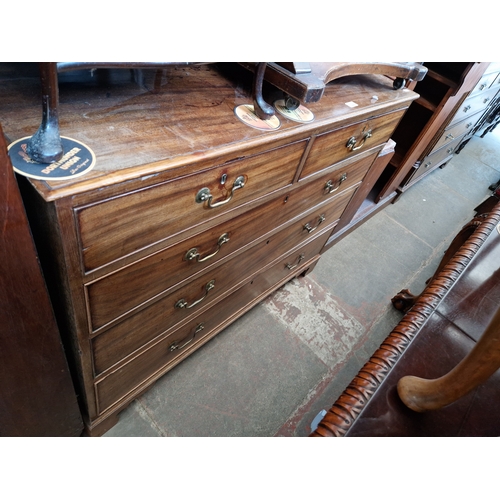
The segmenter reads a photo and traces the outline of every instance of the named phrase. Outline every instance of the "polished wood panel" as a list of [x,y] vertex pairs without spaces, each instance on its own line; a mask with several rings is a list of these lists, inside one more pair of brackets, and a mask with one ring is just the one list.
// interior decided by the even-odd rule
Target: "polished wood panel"
[[409,375],[399,379],[397,387],[399,396],[406,406],[417,412],[440,409],[455,402],[489,379],[500,367],[500,308],[497,307],[497,311],[478,341],[472,348],[465,358],[446,374],[434,379],[426,379]]
[[0,389],[0,437],[42,437],[79,436],[84,428],[58,330],[19,191],[11,164],[7,154],[4,135],[0,125],[0,222],[3,243],[0,248],[0,363],[2,370]]
[[[329,83],[320,102],[308,105],[316,120],[308,125],[282,120],[280,130],[264,132],[242,125],[233,112],[235,106],[249,103],[251,92],[251,79],[246,70],[236,71],[231,63],[197,67],[172,67],[164,70],[163,82],[158,92],[153,92],[156,70],[142,71],[140,81],[136,81],[129,70],[106,70],[66,73],[59,78],[61,134],[82,141],[94,151],[98,160],[94,169],[82,178],[65,181],[33,182],[47,201],[79,193],[90,193],[95,190],[151,175],[167,178],[175,178],[193,171],[192,164],[205,168],[237,159],[243,151],[255,153],[289,143],[292,135],[298,139],[310,137],[311,133],[330,130],[359,121],[359,115],[374,116],[405,108],[415,99],[415,94],[406,89],[394,90],[390,79],[383,77],[346,77]],[[27,71],[26,64],[2,64],[0,71],[3,98],[1,106],[4,130],[12,141],[30,135],[39,127],[40,111],[40,85],[37,68]],[[351,100],[358,104],[357,109],[346,106]]]
[[[225,322],[239,310],[244,304],[248,303],[250,298],[247,294],[256,295],[253,283],[249,283],[242,291],[238,291],[225,300],[223,308],[212,308],[199,315],[189,323],[176,332],[161,339],[158,343],[151,345],[139,356],[130,358],[128,362],[111,371],[107,376],[99,380],[96,384],[100,411],[104,411],[109,406],[116,402],[128,392],[135,389],[149,377],[158,376],[168,368],[168,364],[184,354],[195,348],[197,343],[204,340],[221,322]],[[273,275],[275,279],[288,275],[292,277],[298,271],[288,268],[297,264],[297,270],[304,268],[304,263],[308,263],[319,251],[326,241],[327,234],[323,233],[311,241],[299,251],[292,253],[274,266]],[[174,344],[185,345],[186,352],[181,349],[170,349]],[[190,338],[194,338],[192,342],[185,344]],[[203,331],[198,327],[203,324]]]
[[[96,347],[95,356],[95,366],[98,371],[103,370],[107,367],[105,362],[101,361],[101,352],[105,352],[103,358],[110,359],[113,364],[153,338],[183,322],[211,304],[219,301],[258,272],[264,266],[270,265],[273,261],[281,257],[284,249],[294,249],[311,240],[310,234],[315,237],[316,232],[321,233],[328,232],[339,218],[347,200],[353,193],[348,191],[335,198],[327,207],[323,207],[314,217],[310,215],[281,231],[272,235],[268,238],[239,256],[191,279],[188,283],[145,304],[109,325],[93,342]],[[203,296],[207,296],[197,305],[190,309],[174,307],[182,298],[191,304]],[[215,285],[207,294],[205,286],[213,280]],[[311,233],[304,228],[307,223],[317,229]],[[316,227],[321,216],[325,217],[324,221]]]
[[[317,206],[318,211],[324,211],[323,204],[360,183],[374,159],[373,154],[356,161],[339,165],[322,176],[315,179],[284,195],[193,237],[179,243],[90,283],[86,288],[90,314],[94,326],[102,325],[162,292],[203,271],[222,259],[226,259],[239,253],[282,226],[292,223],[295,218]],[[199,248],[202,255],[209,255],[218,249],[217,242],[222,235],[227,235],[228,241],[220,247],[220,251],[213,258],[201,263],[185,260],[186,253],[193,248]],[[336,218],[340,217],[345,197],[335,199],[334,209]],[[253,235],[252,241],[247,238],[249,234]],[[147,281],[148,287],[140,286]]]
[[[152,188],[134,192],[87,207],[78,208],[77,213],[84,263],[87,270],[103,265],[142,248],[159,240],[165,239],[183,230],[202,223],[219,216],[236,207],[291,184],[296,170],[305,148],[305,142],[302,141],[255,156],[248,159],[229,163],[199,174],[178,179]],[[200,203],[196,201],[197,193],[204,188],[208,188],[213,195],[213,203],[229,200],[226,204],[211,209],[206,202]],[[245,184],[231,195],[232,190],[239,177],[243,178]],[[282,160],[285,156],[288,161],[283,167]],[[225,182],[221,182],[224,176],[228,177]]]
[[[301,173],[301,177],[303,178],[319,170],[327,168],[333,164],[358,153],[372,148],[379,147],[379,151],[390,137],[395,127],[402,117],[405,111],[401,111],[387,116],[382,116],[364,121],[342,129],[320,135],[314,138],[313,144]],[[348,144],[351,139],[354,139],[353,146],[349,147]]]

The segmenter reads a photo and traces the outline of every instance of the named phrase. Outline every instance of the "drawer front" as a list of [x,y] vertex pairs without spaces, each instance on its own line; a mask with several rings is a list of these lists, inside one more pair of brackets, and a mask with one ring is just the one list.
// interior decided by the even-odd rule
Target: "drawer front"
[[459,137],[447,145],[430,155],[429,155],[422,160],[421,164],[413,176],[411,180],[412,182],[417,178],[423,175],[432,170],[438,166],[453,155],[454,152],[460,143],[461,137]]
[[367,150],[383,145],[390,137],[394,129],[404,114],[404,110],[371,119],[340,129],[317,136],[314,141],[305,163],[300,177],[303,178],[329,167],[335,163]]
[[[306,140],[295,143],[248,158],[231,162],[194,175],[188,176],[91,205],[76,210],[76,217],[80,236],[83,261],[85,270],[92,270],[197,225],[226,213],[235,208],[292,183],[297,168],[306,145]],[[215,206],[211,209],[208,201],[202,201],[209,193],[212,197],[211,204]]]
[[[357,161],[339,165],[325,175],[303,184],[282,198],[277,198],[238,217],[232,219],[137,262],[86,286],[86,293],[93,329],[98,328],[135,307],[181,282],[253,242],[317,205],[325,202],[357,185],[361,182],[376,156],[376,153]],[[199,262],[194,258],[190,259],[185,256],[194,248],[202,259],[214,254],[212,258]]]
[[302,255],[301,264],[305,263],[318,254],[325,243],[329,233],[324,233],[307,244],[288,258],[284,258],[268,270],[258,275],[251,281],[231,295],[227,299],[204,312],[173,333],[153,344],[121,366],[96,383],[96,391],[98,403],[98,411],[101,413],[116,403],[136,388],[142,389],[141,385],[152,382],[175,365],[179,358],[184,357],[199,347],[208,337],[220,330],[221,326],[227,326],[228,321],[235,319],[240,311],[261,295],[275,288],[276,284],[283,280],[288,276],[292,277],[296,274],[298,267],[291,270],[286,265],[292,266],[298,261]]
[[[337,196],[330,202],[317,211],[303,218],[284,230],[255,246],[245,253],[235,257],[212,271],[205,273],[191,283],[156,301],[103,331],[92,340],[94,355],[94,367],[97,374],[109,368],[147,343],[161,335],[216,299],[222,294],[235,288],[246,278],[257,272],[263,267],[293,248],[305,243],[326,227],[331,227],[339,218],[354,191],[354,189]],[[200,303],[189,310],[176,308],[175,304],[182,299],[192,303],[206,294],[205,298]],[[215,287],[206,293],[205,285],[215,279]]]
[[488,90],[496,79],[497,75],[496,73],[490,73],[482,76],[478,83],[477,83],[475,87],[471,92],[471,96]]
[[465,119],[470,116],[474,114],[484,110],[488,105],[496,94],[498,90],[497,88],[493,88],[493,89],[483,92],[475,96],[467,98],[462,104],[454,116],[450,125],[453,125],[459,121]]
[[450,144],[454,140],[471,130],[481,117],[483,113],[479,112],[474,115],[469,117],[446,129],[442,136],[433,148],[431,152],[432,153],[436,151],[445,145]]

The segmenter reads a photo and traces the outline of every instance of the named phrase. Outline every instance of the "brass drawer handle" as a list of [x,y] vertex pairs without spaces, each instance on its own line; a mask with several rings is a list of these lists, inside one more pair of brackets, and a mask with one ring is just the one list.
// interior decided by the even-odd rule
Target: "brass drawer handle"
[[[196,327],[191,337],[191,338],[181,345],[179,345],[181,341],[176,341],[169,345],[168,350],[171,352],[184,348],[187,345],[193,341],[197,333],[198,333],[204,329],[204,325],[205,324],[201,323],[196,326]],[[183,343],[187,337],[182,340]]]
[[200,263],[208,260],[216,255],[220,250],[222,245],[229,242],[229,236],[226,232],[219,237],[217,244],[217,249],[212,253],[201,258],[197,248],[195,247],[189,250],[184,256],[184,260],[190,261],[195,260]]
[[195,198],[196,203],[203,203],[207,200],[207,208],[215,208],[227,204],[233,197],[235,191],[244,187],[245,183],[245,179],[244,176],[238,176],[235,181],[233,185],[230,193],[227,198],[223,200],[218,202],[212,203],[213,195],[210,193],[210,189],[206,187],[201,189],[197,194]]
[[188,303],[185,299],[181,299],[176,302],[175,307],[175,308],[180,309],[184,308],[189,309],[197,305],[203,301],[207,296],[210,291],[215,287],[215,280],[210,280],[205,286],[205,294],[199,299],[193,302],[192,304],[188,305]]
[[372,132],[373,131],[369,130],[365,132],[364,131],[362,139],[359,145],[357,147],[356,145],[357,141],[355,137],[355,136],[350,137],[346,143],[346,147],[351,151],[353,151],[361,149],[365,143],[368,138],[372,137]]
[[334,185],[332,180],[327,181],[324,188],[326,193],[329,194],[334,192],[338,190],[343,182],[347,179],[347,173],[343,173],[339,179],[337,187],[333,187]]
[[309,233],[310,233],[317,229],[320,224],[326,219],[325,214],[321,214],[318,219],[318,222],[316,226],[312,227],[309,223],[305,224],[303,229],[307,230],[308,232]]
[[285,267],[290,270],[291,270],[297,267],[301,261],[305,259],[305,254],[300,254],[298,258],[297,259],[297,264],[294,265],[290,264],[286,264],[286,266]]

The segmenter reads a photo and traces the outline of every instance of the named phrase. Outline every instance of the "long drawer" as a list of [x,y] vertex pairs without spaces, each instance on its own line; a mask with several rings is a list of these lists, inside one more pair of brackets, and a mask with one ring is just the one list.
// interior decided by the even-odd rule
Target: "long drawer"
[[[256,242],[270,232],[287,223],[302,213],[347,191],[361,182],[376,156],[376,153],[350,163],[337,165],[322,176],[302,185],[285,196],[273,200],[248,212],[174,245],[91,283],[86,286],[86,295],[93,329],[98,328],[149,299],[176,285],[245,247]],[[349,198],[341,197],[335,201],[336,212],[342,209],[342,204],[347,204]],[[190,257],[197,253],[202,262]]]
[[481,92],[486,92],[491,86],[495,80],[497,76],[497,73],[489,73],[489,68],[486,70],[488,74],[484,74],[471,92],[471,95],[479,94]]
[[109,372],[106,376],[95,383],[99,413],[103,412],[121,400],[134,390],[140,391],[142,387],[163,374],[176,364],[178,359],[187,355],[229,323],[243,308],[247,309],[252,301],[267,291],[273,289],[275,285],[287,277],[295,275],[296,271],[295,265],[302,265],[318,254],[328,237],[329,232],[324,232],[291,255],[282,259],[269,269],[257,276],[225,300],[222,308],[217,304],[194,318],[180,329],[150,345],[138,355],[130,358],[126,363]]
[[448,144],[424,158],[421,163],[419,167],[411,178],[411,182],[442,164],[452,158],[455,149],[459,146],[462,136],[460,136],[452,141],[450,144]]
[[451,143],[455,139],[472,129],[477,122],[482,116],[482,112],[479,112],[467,118],[446,129],[446,130],[438,141],[433,148],[430,154],[436,151],[445,145]]
[[307,142],[304,140],[257,155],[232,162],[195,174],[76,209],[76,217],[84,269],[88,271],[99,267],[180,232],[226,213],[233,209],[292,183]]
[[405,110],[403,110],[363,121],[353,125],[330,132],[319,135],[315,138],[302,170],[300,177],[303,178],[328,167],[336,163],[368,149],[382,146],[390,137],[397,124],[404,114]]
[[[171,329],[177,328],[200,310],[221,299],[267,265],[280,258],[284,254],[312,239],[317,232],[321,232],[327,227],[331,229],[339,218],[345,206],[345,200],[353,194],[346,191],[321,210],[304,218],[262,242],[244,253],[199,276],[188,284],[146,305],[118,320],[97,335],[92,340],[94,356],[94,370],[97,375],[152,340]],[[199,300],[192,308],[175,306],[180,301],[186,301],[188,306]]]
[[489,90],[483,92],[475,96],[467,98],[462,104],[454,116],[450,124],[453,125],[458,122],[474,114],[484,110],[499,90],[496,87]]

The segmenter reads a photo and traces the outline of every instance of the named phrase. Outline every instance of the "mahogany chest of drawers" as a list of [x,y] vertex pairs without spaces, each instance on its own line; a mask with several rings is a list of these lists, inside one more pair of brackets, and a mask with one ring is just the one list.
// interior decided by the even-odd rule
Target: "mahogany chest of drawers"
[[[307,105],[316,118],[310,123],[296,123],[280,116],[281,128],[262,132],[239,121],[233,111],[237,105],[252,102],[247,84],[214,66],[169,68],[160,91],[149,91],[154,74],[145,73],[142,85],[118,78],[105,84],[60,82],[61,133],[91,146],[98,160],[93,171],[70,181],[24,181],[23,192],[33,228],[77,382],[88,434],[99,435],[115,424],[119,412],[161,376],[269,294],[294,277],[311,270],[342,214],[416,94],[407,89],[393,90],[391,80],[380,76],[348,77],[330,83],[320,102]],[[20,103],[17,112],[6,112],[4,126],[12,141],[36,129],[39,114],[34,101],[23,104],[26,91],[22,86],[10,91]]]

